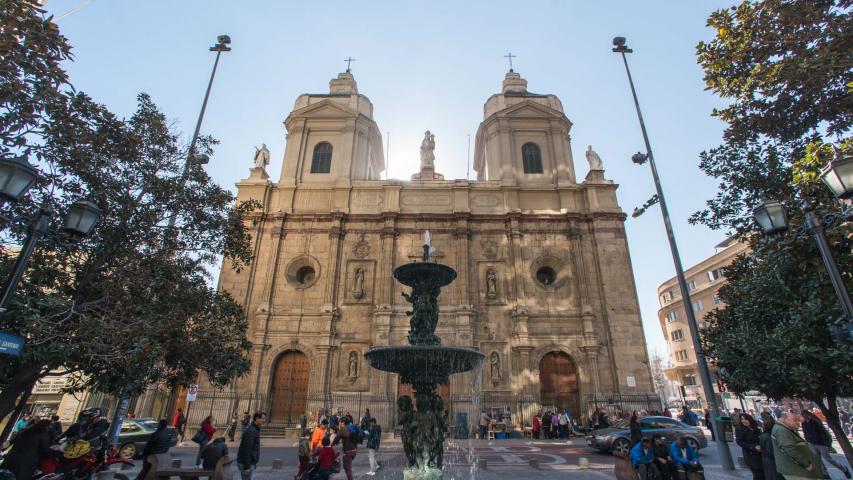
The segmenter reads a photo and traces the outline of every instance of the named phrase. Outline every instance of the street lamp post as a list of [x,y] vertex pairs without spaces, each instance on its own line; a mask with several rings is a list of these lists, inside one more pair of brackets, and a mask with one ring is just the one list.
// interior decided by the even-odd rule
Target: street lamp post
[[[209,162],[209,156],[201,154],[195,155],[195,149],[206,108],[220,57],[221,53],[231,51],[230,45],[231,41],[230,36],[226,35],[218,35],[216,44],[208,49],[209,51],[216,52],[216,57],[197,122],[189,148],[181,178],[183,182],[188,174],[190,165],[194,163],[205,164]],[[173,214],[169,220],[168,226],[171,228],[175,226],[177,219],[177,214]]]
[[[57,235],[50,228],[49,222],[51,211],[43,207],[39,207],[37,213],[30,219],[24,220],[27,225],[27,235],[17,256],[10,274],[0,292],[0,316],[7,312],[10,301],[26,270],[31,257],[39,240],[48,235]],[[12,203],[18,202],[35,183],[40,172],[23,157],[0,159],[0,200]],[[63,231],[72,240],[79,240],[91,233],[100,218],[101,212],[92,200],[78,200],[68,207]],[[32,385],[21,398],[14,414],[18,416],[31,392]],[[0,434],[0,444],[4,443],[10,432],[13,421],[9,421]]]
[[[613,51],[622,55],[642,133],[646,149],[646,154],[637,154],[632,157],[634,163],[641,164],[647,161],[651,169],[656,189],[658,202],[660,206],[675,267],[683,304],[686,314],[689,328],[705,396],[710,407],[714,418],[720,417],[720,409],[713,388],[713,384],[707,362],[699,340],[699,331],[692,305],[688,288],[670,219],[665,198],[657,171],[652,151],[625,53],[632,53],[632,49],[625,46],[625,37],[615,37],[613,41]],[[715,439],[724,470],[735,470],[730,451],[721,430],[717,423]]]
[[[815,212],[812,204],[806,202],[803,206],[804,220],[801,230],[814,238],[828,275],[843,313],[842,325],[830,325],[840,343],[850,343],[853,339],[853,303],[845,285],[825,234],[824,225]],[[836,148],[834,158],[823,170],[821,178],[837,198],[846,199],[853,197],[853,156],[842,156],[841,151]],[[789,228],[787,213],[783,204],[775,200],[766,200],[752,211],[754,218],[766,235],[780,234]],[[841,218],[849,218],[851,211],[847,210]]]

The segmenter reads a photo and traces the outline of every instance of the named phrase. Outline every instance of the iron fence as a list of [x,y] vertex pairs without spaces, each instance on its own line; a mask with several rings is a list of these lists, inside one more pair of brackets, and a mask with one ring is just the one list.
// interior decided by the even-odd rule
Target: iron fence
[[619,418],[628,418],[635,411],[639,411],[652,412],[656,411],[661,412],[663,408],[660,397],[656,394],[624,394],[614,393],[598,396],[594,395],[586,397],[585,402],[585,420],[598,409],[603,407],[609,416]]

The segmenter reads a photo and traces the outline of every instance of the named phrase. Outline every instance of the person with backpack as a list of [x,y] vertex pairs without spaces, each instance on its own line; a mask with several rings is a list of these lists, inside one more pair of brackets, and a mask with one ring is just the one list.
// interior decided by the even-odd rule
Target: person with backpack
[[177,433],[179,438],[179,442],[183,442],[185,433],[186,418],[181,408],[178,408],[174,416],[173,415],[172,425],[175,429]]
[[210,441],[211,441],[216,430],[214,426],[213,417],[209,414],[201,424],[199,429],[192,438],[193,442],[197,443],[199,447],[195,463],[197,467],[201,468],[202,464],[202,455],[205,448]]
[[376,459],[376,453],[379,448],[381,439],[381,428],[377,423],[375,418],[371,418],[369,424],[367,444],[370,467],[370,471],[366,474],[370,476],[375,475],[380,466]]
[[352,467],[352,463],[356,456],[358,443],[362,434],[358,426],[354,425],[349,417],[344,417],[343,422],[343,427],[339,428],[339,435],[336,442],[340,439],[343,452],[343,457],[342,464],[348,480],[353,480]]

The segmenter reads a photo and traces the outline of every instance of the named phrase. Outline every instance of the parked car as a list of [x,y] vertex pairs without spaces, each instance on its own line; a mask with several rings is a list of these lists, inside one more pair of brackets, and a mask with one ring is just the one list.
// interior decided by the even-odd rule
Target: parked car
[[[677,420],[663,416],[647,416],[640,419],[640,427],[644,438],[651,438],[655,436],[664,436],[667,446],[680,437],[684,436],[689,444],[698,450],[707,446],[707,440],[701,428],[691,426]],[[607,452],[619,451],[627,454],[631,449],[630,439],[629,420],[625,419],[618,422],[609,428],[594,430],[587,437],[587,445],[592,448]]]
[[[139,458],[148,440],[158,426],[158,421],[153,419],[125,419],[122,424],[120,433],[118,439],[118,455],[123,458],[132,459]],[[171,441],[171,446],[177,445],[177,433],[173,427],[168,427],[170,431]]]

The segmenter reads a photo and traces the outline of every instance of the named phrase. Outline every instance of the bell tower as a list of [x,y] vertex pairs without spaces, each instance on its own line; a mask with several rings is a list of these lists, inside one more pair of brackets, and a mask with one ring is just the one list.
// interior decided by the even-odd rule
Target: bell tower
[[474,165],[478,180],[493,180],[505,185],[537,187],[557,187],[574,185],[576,181],[569,134],[572,124],[566,116],[560,101],[555,95],[530,93],[527,89],[527,81],[510,68],[503,81],[502,92],[491,96],[484,105],[484,116],[476,135]]
[[358,93],[357,83],[349,69],[330,81],[329,94],[305,94],[298,96],[293,109],[284,122],[287,132],[287,140],[279,185],[287,187],[303,184],[331,184],[340,186],[349,185],[354,180],[379,180],[385,168],[381,134],[373,118],[373,105],[367,97]]

